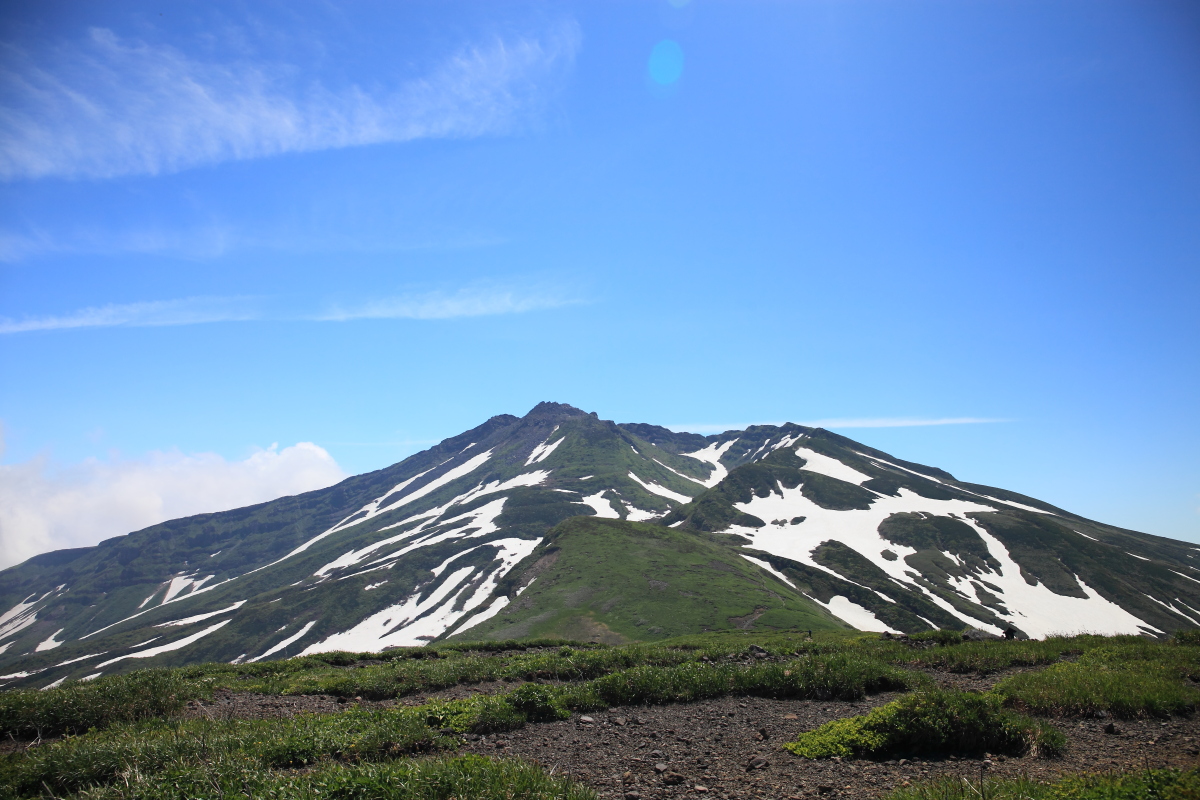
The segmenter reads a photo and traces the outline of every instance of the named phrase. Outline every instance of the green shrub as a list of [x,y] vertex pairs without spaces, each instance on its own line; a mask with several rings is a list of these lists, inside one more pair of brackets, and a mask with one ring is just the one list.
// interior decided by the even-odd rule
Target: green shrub
[[565,719],[570,716],[570,712],[561,707],[558,693],[548,687],[532,683],[526,683],[507,696],[508,703],[517,711],[530,721],[538,722]]
[[208,692],[203,684],[186,681],[176,670],[150,669],[114,676],[100,678],[90,682],[75,681],[47,691],[29,690],[13,690],[0,692],[0,733],[17,737],[46,736],[84,732],[93,728],[103,728],[117,723],[164,717],[182,710],[187,700],[202,696]]
[[896,790],[887,795],[887,800],[960,800],[985,797],[991,800],[1193,800],[1200,796],[1200,770],[1155,769],[1123,774],[1085,774],[1069,776],[1052,783],[1041,783],[1023,778],[985,779],[979,782],[973,779],[945,776],[935,780]]
[[1057,664],[1041,671],[1018,674],[1001,681],[994,690],[1007,704],[1031,713],[1050,715],[1086,715],[1105,711],[1124,718],[1192,713],[1200,700],[1200,691],[1184,685],[1177,670],[1165,665],[1148,661],[1111,665],[1081,662]]
[[944,646],[951,646],[963,643],[962,631],[943,629],[935,629],[930,631],[922,631],[908,635],[910,640],[917,642],[932,642]]
[[1173,639],[1174,643],[1178,645],[1200,646],[1200,630],[1195,629],[1187,630],[1180,629],[1175,632]]
[[158,721],[114,726],[110,729],[41,745],[6,760],[1,782],[23,793],[75,792],[92,785],[104,785],[132,774],[153,774],[193,770],[204,764],[237,763],[249,769],[278,769],[302,767],[333,759],[345,762],[390,760],[411,753],[431,751],[459,744],[458,737],[444,736],[426,723],[425,709],[355,710],[325,715],[303,715],[287,720],[191,720],[184,722]]
[[993,752],[1018,755],[1032,750],[1041,755],[1058,755],[1065,747],[1065,737],[1054,728],[1002,708],[1000,698],[991,695],[957,691],[929,690],[912,694],[860,716],[833,721],[802,735],[784,746],[793,753],[807,758],[848,757],[884,758],[903,755]]
[[81,800],[223,800],[234,797],[270,798],[277,800],[447,800],[462,798],[481,800],[596,800],[592,790],[563,778],[548,775],[538,766],[514,760],[498,760],[475,755],[457,757],[356,764],[327,763],[305,772],[269,770],[226,757],[201,766],[179,764],[160,771],[131,770],[119,784],[87,787],[73,796]]

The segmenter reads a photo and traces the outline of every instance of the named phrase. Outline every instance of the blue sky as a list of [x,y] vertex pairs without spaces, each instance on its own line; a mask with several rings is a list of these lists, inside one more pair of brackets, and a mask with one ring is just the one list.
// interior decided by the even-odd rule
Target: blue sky
[[1200,12],[1188,2],[647,2],[31,3],[8,7],[0,23],[0,419],[3,425],[0,534],[33,550],[90,542],[167,515],[226,507],[387,465],[499,413],[523,414],[540,399],[568,402],[612,419],[710,431],[760,422],[819,422],[881,449],[1137,530],[1200,542],[1199,380],[1200,367]]

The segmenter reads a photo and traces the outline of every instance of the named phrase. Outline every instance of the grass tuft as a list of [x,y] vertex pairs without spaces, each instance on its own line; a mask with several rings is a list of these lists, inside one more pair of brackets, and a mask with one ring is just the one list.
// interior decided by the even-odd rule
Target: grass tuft
[[973,800],[978,797],[993,800],[1193,800],[1200,796],[1200,770],[1155,769],[1123,774],[1092,773],[1070,776],[1051,783],[1036,782],[1025,778],[985,779],[981,781],[947,776],[928,782],[896,790],[887,795],[887,800]]
[[1001,681],[993,691],[1009,705],[1031,713],[1045,715],[1093,715],[1102,711],[1125,718],[1148,716],[1162,717],[1193,712],[1200,701],[1200,691],[1183,684],[1177,667],[1148,661],[1110,664],[1081,662],[1057,664],[1040,671],[1018,674]]
[[1004,709],[999,698],[992,695],[958,691],[928,690],[915,693],[856,717],[831,721],[814,730],[803,733],[795,741],[784,745],[792,753],[806,758],[859,757],[879,759],[902,755],[1000,753],[1018,755],[1031,751],[1043,756],[1059,755],[1064,749],[1067,741],[1061,732],[1047,724]]
[[204,684],[186,680],[178,670],[150,669],[85,682],[75,681],[49,691],[15,690],[0,692],[0,733],[26,738],[82,733],[120,723],[165,717],[179,712],[188,700],[206,695],[207,689]]

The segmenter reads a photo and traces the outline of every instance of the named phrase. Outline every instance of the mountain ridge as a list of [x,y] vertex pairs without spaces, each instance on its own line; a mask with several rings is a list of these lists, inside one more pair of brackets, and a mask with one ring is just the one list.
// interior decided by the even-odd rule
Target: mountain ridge
[[[542,402],[522,418],[504,413],[396,464],[317,490],[240,509],[173,520],[85,548],[41,554],[0,576],[0,684],[40,684],[153,664],[271,659],[332,649],[371,650],[428,643],[452,635],[501,636],[525,623],[540,633],[595,630],[605,639],[655,638],[686,617],[693,626],[777,625],[898,631],[973,627],[1036,636],[1085,624],[1161,637],[1177,627],[1200,627],[1200,574],[1190,545],[1097,523],[1016,492],[959,481],[945,470],[905,461],[832,432],[790,423],[703,436],[645,423],[616,423],[565,404]],[[589,599],[563,592],[580,578],[552,570],[525,596],[529,575],[555,538],[571,543],[562,564],[579,564],[574,553],[603,553],[609,566],[584,576]],[[726,609],[703,564],[686,554],[702,551],[726,567],[723,592],[741,604],[706,616],[681,614],[680,596],[698,607]],[[648,523],[674,532],[649,550],[673,580],[659,580],[626,555],[659,540]]]

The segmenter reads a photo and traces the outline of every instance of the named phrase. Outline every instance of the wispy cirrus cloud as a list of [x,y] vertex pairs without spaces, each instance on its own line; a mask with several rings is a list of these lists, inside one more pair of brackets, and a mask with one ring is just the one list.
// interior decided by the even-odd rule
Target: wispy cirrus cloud
[[1001,423],[1011,421],[1002,418],[962,417],[944,417],[930,418],[908,417],[882,417],[878,418],[833,418],[810,421],[799,423],[808,427],[835,428],[878,428],[934,426],[972,424]]
[[402,295],[374,300],[357,305],[337,307],[316,318],[323,321],[344,321],[360,319],[417,319],[426,320],[522,313],[530,311],[556,308],[581,302],[567,293],[554,289],[522,289],[497,286],[483,287],[467,287],[454,292],[435,291],[426,293]]
[[0,335],[40,331],[109,327],[144,327],[186,325],[220,322],[253,320],[261,317],[251,298],[198,297],[175,300],[112,304],[84,308],[67,313],[14,319],[0,317]]
[[[832,418],[798,422],[798,424],[808,427],[831,429],[913,427],[970,424],[999,423],[1010,421],[1002,418],[959,417],[924,418],[915,417],[879,417],[875,418]],[[728,424],[678,424],[665,426],[674,431],[700,433],[705,434],[720,433],[731,430],[743,430],[753,425],[784,425],[783,421]]]
[[198,60],[173,47],[123,39],[108,29],[93,28],[85,41],[66,44],[39,60],[10,46],[0,81],[0,178],[107,178],[131,174],[156,175],[226,161],[425,138],[457,138],[508,133],[527,123],[539,110],[578,51],[579,33],[575,24],[561,24],[537,36],[495,39],[486,44],[462,49],[422,76],[385,89],[368,89],[357,85],[335,88],[301,80],[301,72],[288,64],[245,61],[230,64]]
[[514,314],[556,308],[583,302],[567,292],[548,288],[535,289],[497,285],[476,285],[449,291],[442,290],[408,293],[337,306],[318,312],[281,311],[272,307],[271,298],[241,297],[203,297],[95,306],[64,313],[20,318],[0,318],[0,334],[95,328],[172,326],[260,320],[282,320],[320,322],[344,322],[367,319],[445,320],[459,318]]

